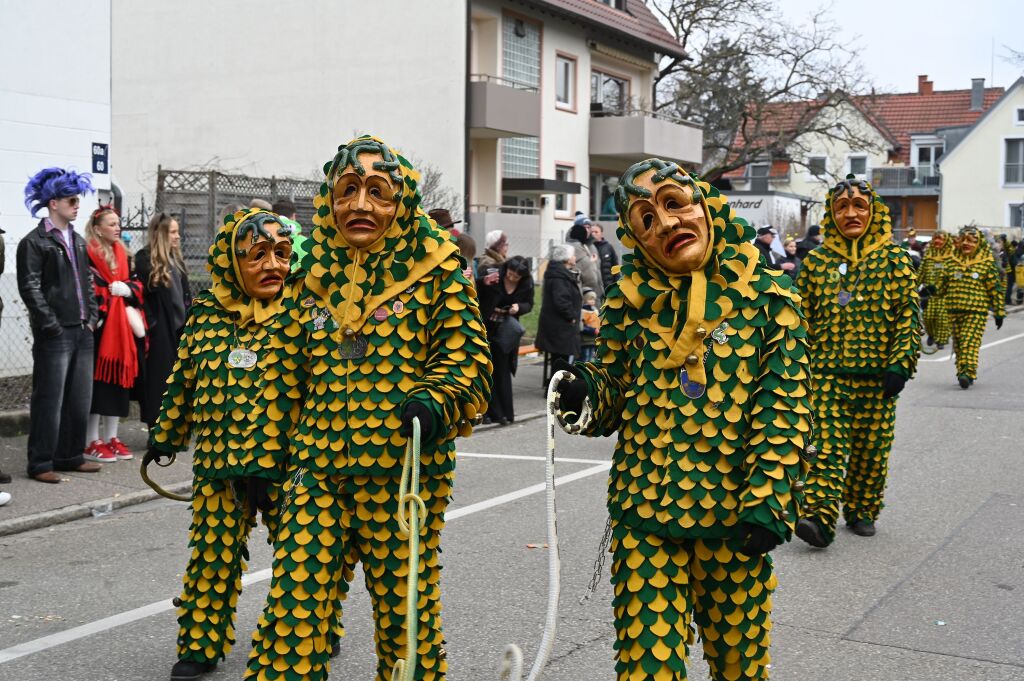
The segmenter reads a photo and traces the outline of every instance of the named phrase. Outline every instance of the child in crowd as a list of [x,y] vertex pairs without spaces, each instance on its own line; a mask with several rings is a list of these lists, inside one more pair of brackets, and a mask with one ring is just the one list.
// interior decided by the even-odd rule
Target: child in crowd
[[593,361],[595,354],[596,340],[600,330],[600,324],[599,311],[597,307],[597,296],[593,289],[584,287],[582,299],[581,324],[581,351],[580,360],[586,362]]

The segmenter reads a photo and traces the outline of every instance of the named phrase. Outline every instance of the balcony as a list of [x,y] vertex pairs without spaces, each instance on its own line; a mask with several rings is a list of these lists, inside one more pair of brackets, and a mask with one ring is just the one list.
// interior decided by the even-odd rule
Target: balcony
[[477,241],[478,255],[482,255],[484,235],[491,230],[500,229],[505,232],[511,245],[511,252],[533,258],[541,257],[546,251],[542,250],[540,206],[517,206],[472,204],[470,208],[468,223],[470,235]]
[[653,157],[679,162],[688,169],[698,167],[702,160],[702,129],[699,125],[653,112],[637,109],[609,110],[602,107],[600,103],[592,104],[589,135],[589,153],[591,157],[599,157],[630,163]]
[[881,196],[892,196],[939,195],[939,177],[933,166],[924,165],[919,167],[907,166],[890,166],[871,169],[871,182],[877,193]]
[[469,91],[470,112],[469,117],[470,134],[472,138],[488,139],[518,137],[539,137],[541,127],[541,99],[539,90],[507,79],[488,75],[474,74],[470,76]]

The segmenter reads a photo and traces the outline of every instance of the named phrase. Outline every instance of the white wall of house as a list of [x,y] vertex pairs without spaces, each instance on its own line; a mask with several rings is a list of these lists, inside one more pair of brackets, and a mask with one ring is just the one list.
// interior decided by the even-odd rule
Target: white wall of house
[[939,223],[941,229],[951,231],[971,222],[984,227],[1005,228],[1019,225],[1011,225],[1011,207],[1024,204],[1024,177],[1018,182],[1007,182],[1007,149],[1009,140],[1024,140],[1024,119],[1019,118],[1024,107],[1024,78],[1009,89],[1002,99],[980,119],[960,144],[945,154],[940,163],[941,187]]
[[[30,374],[32,365],[30,335],[26,311],[16,290],[16,250],[18,241],[38,224],[24,205],[24,189],[28,178],[43,168],[56,166],[84,172],[93,171],[93,144],[111,144],[110,42],[111,0],[48,0],[44,2],[24,2],[20,0],[0,0],[0,187],[0,229],[5,230],[5,268],[0,280],[0,296],[4,300],[3,318],[0,328],[0,347],[4,347],[4,358],[0,365],[0,377]],[[76,226],[81,232],[97,198],[86,197]],[[110,174],[93,173],[93,184],[98,190],[110,189]]]
[[441,170],[444,184],[462,193],[464,176],[465,46],[466,7],[460,2],[363,3],[359,2],[284,3],[273,0],[183,0],[169,4],[113,0],[114,168],[117,182],[127,192],[154,192],[157,166],[181,168],[206,167],[247,174],[322,178],[322,165],[333,156],[338,146],[357,134],[374,133],[404,153]]

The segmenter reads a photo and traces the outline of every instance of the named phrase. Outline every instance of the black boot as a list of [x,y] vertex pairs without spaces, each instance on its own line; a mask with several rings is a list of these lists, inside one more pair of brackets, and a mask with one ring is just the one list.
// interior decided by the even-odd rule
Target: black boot
[[171,681],[196,681],[204,674],[214,670],[217,664],[216,662],[179,661],[172,667],[171,676]]
[[961,375],[957,377],[958,381],[960,387],[965,390],[969,388],[972,382],[966,375]]
[[817,548],[826,548],[829,543],[822,528],[818,522],[807,518],[803,518],[798,521],[796,528],[796,535],[801,539],[810,545]]
[[330,636],[330,642],[331,646],[330,650],[329,657],[333,659],[339,656],[341,651],[340,646],[341,637],[336,633],[332,632]]
[[863,520],[857,520],[847,523],[847,526],[853,533],[863,537],[870,537],[876,534],[875,524],[871,521]]

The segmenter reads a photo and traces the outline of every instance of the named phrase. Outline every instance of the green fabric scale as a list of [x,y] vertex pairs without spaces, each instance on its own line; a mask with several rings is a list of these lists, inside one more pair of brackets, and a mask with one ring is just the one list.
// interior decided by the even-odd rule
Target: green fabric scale
[[1005,280],[1000,274],[994,260],[990,258],[970,264],[964,264],[961,260],[954,258],[949,261],[939,280],[939,289],[946,301],[947,310],[951,312],[969,312],[987,314],[991,311],[994,316],[1005,316]]
[[934,254],[931,244],[926,252],[919,271],[918,278],[918,286],[929,287],[934,291],[930,296],[922,314],[922,319],[926,332],[937,344],[944,345],[948,342],[951,332],[948,311],[945,296],[939,293],[942,276],[949,265],[951,258],[946,251]]

